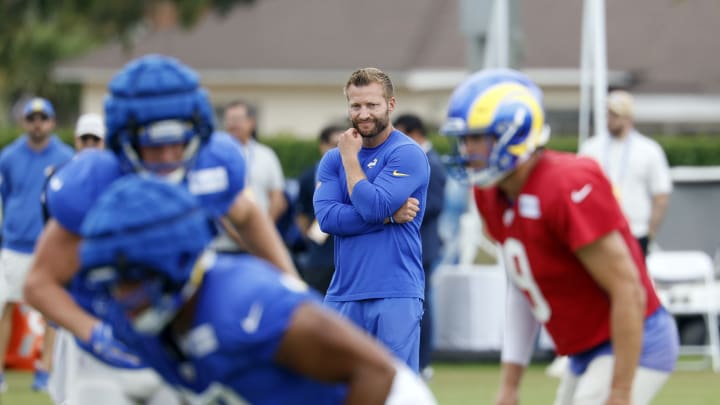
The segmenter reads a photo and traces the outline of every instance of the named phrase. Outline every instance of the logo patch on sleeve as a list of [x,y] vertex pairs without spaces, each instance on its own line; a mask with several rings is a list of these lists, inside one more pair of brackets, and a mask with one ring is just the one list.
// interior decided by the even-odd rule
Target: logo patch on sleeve
[[195,195],[200,195],[221,192],[227,190],[229,181],[227,172],[224,167],[215,167],[211,168],[188,172],[188,188],[191,193]]

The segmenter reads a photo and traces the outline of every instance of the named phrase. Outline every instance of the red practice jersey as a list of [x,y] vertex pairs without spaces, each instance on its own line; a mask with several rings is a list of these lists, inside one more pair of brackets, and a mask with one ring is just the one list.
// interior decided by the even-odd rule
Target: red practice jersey
[[578,354],[608,340],[610,336],[610,297],[592,278],[575,254],[578,249],[591,243],[613,231],[617,230],[625,240],[638,269],[641,282],[647,294],[646,317],[654,312],[660,304],[648,275],[641,250],[633,236],[612,191],[611,186],[598,165],[591,159],[571,154],[545,150],[530,175],[515,201],[511,203],[497,187],[486,189],[474,188],[475,200],[488,232],[494,239],[502,244],[506,268],[512,281],[529,299],[535,317],[542,322],[553,339],[559,354]]

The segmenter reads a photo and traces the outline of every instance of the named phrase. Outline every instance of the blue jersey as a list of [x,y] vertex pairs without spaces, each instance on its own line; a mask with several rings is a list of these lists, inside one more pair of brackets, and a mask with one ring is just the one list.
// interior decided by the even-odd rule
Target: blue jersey
[[195,161],[186,177],[185,184],[191,193],[198,197],[202,206],[215,217],[219,217],[225,215],[239,194],[245,186],[246,170],[245,162],[238,142],[227,133],[216,132],[211,137],[207,145],[201,148]]
[[3,239],[3,247],[25,253],[31,253],[34,249],[35,243],[44,225],[42,211],[41,199],[42,189],[48,174],[55,168],[65,163],[73,156],[73,149],[52,135],[47,146],[39,151],[31,149],[28,144],[28,135],[23,135],[5,148],[0,155],[0,193],[2,197],[3,215],[2,233]]
[[[85,216],[100,195],[116,180],[126,174],[120,161],[114,153],[106,150],[89,149],[83,151],[51,177],[46,188],[46,202],[50,216],[56,220],[67,230],[78,235]],[[198,197],[204,209],[216,217],[226,214],[235,199],[244,187],[245,170],[243,158],[234,140],[228,136],[213,134],[207,144],[201,148],[188,172],[184,183],[192,193]],[[70,291],[77,303],[90,311],[90,298],[82,287],[82,280],[76,276],[70,283]]]
[[[356,183],[351,198],[347,191],[346,175],[338,148],[331,150],[324,155],[318,168],[316,189],[313,200],[316,217],[322,230],[335,236],[335,262],[336,270],[326,296],[327,301],[349,301],[378,298],[422,298],[424,294],[424,278],[420,235],[419,230],[424,215],[429,177],[429,164],[425,153],[419,145],[399,131],[393,131],[385,142],[374,148],[362,148],[357,156],[367,179]],[[406,202],[410,196],[420,201],[420,210],[414,220],[405,224],[383,224],[384,219],[389,217]]]
[[[106,150],[89,149],[80,153],[70,162],[53,175],[48,184],[46,192],[46,199],[50,215],[69,231],[79,235],[81,225],[88,211],[102,192],[115,180],[126,173],[116,155]],[[207,144],[201,148],[186,176],[184,182],[190,192],[198,197],[203,207],[215,217],[225,215],[244,186],[245,170],[244,161],[235,141],[227,135],[213,134]]]
[[296,309],[304,303],[313,302],[319,305],[318,296],[302,283],[278,272],[267,262],[248,255],[205,256],[206,272],[195,296],[191,309],[194,318],[188,331],[177,337],[166,330],[158,336],[136,334],[118,308],[112,305],[99,305],[108,312],[99,315],[108,320],[119,338],[134,348],[142,359],[178,390],[203,399],[203,403],[237,403],[238,398],[253,404],[341,404],[347,394],[347,385],[325,383],[302,376],[291,370],[275,364],[274,357]]

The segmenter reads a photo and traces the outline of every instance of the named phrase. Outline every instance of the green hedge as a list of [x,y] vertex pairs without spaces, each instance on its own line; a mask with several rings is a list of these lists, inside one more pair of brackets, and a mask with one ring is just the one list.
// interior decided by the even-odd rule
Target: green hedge
[[[0,148],[4,148],[8,144],[10,143],[23,133],[23,130],[19,128],[10,127],[8,128],[0,128]],[[66,143],[72,146],[73,144],[73,134],[72,129],[66,129],[62,128],[55,131],[58,136]]]
[[[720,135],[694,135],[692,136],[654,136],[653,138],[658,141],[665,151],[671,166],[707,166],[720,165]],[[297,177],[305,168],[309,167],[320,158],[316,139],[299,139],[289,134],[281,134],[273,137],[267,136],[261,137],[262,141],[275,150],[282,164],[286,177]],[[577,136],[555,136],[550,139],[549,148],[573,152],[577,150]],[[451,144],[448,138],[432,134],[431,139],[435,148],[442,154],[450,153]],[[13,128],[0,128],[0,147],[3,147],[21,133],[21,129]],[[70,145],[72,141],[72,129],[61,129],[56,131],[62,139]]]
[[[711,166],[720,165],[720,136],[716,135],[695,135],[691,136],[657,136],[653,137],[661,146],[664,150],[671,166]],[[573,151],[577,151],[577,137],[567,137],[561,137],[551,138],[549,147],[560,150]]]
[[284,173],[286,177],[297,177],[307,168],[311,166],[320,159],[320,153],[316,139],[299,139],[290,135],[282,135],[275,137],[261,137],[261,142],[271,147],[276,153],[282,165]]
[[[671,166],[707,166],[720,165],[720,136],[707,135],[705,136],[658,136],[653,138],[658,141],[665,151]],[[294,177],[300,174],[304,168],[308,167],[320,157],[315,140],[307,140],[299,139],[286,135],[278,137],[264,137],[263,141],[275,150],[282,163],[286,177]],[[551,138],[548,147],[553,149],[572,152],[577,151],[577,136],[556,136]],[[430,137],[436,150],[442,154],[450,153],[452,144],[449,139],[438,135],[434,135]]]

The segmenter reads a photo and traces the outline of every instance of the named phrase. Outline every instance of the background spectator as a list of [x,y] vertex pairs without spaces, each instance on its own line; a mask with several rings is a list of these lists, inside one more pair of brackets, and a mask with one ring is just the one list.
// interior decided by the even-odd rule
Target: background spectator
[[[2,150],[0,154],[0,193],[2,198],[3,216],[2,232],[3,238],[0,253],[0,305],[3,311],[0,326],[0,368],[3,367],[12,327],[11,315],[15,303],[24,300],[22,289],[33,258],[33,250],[44,225],[41,200],[42,191],[47,175],[52,172],[53,168],[63,164],[73,156],[73,150],[53,134],[55,127],[55,112],[51,102],[42,98],[32,98],[23,108],[23,126],[26,132]],[[35,378],[31,387],[35,390],[46,390],[51,364],[54,331],[48,327],[44,336],[42,358],[36,367]],[[0,391],[5,387],[4,375],[0,372]]]
[[433,317],[432,294],[432,275],[440,257],[443,247],[438,228],[440,215],[444,209],[446,178],[445,169],[438,154],[427,137],[426,127],[419,116],[412,114],[405,114],[395,118],[394,127],[407,135],[421,146],[427,156],[430,167],[430,173],[424,217],[420,230],[422,242],[422,260],[425,277],[425,288],[423,305],[424,311],[421,327],[419,362],[420,370],[425,378],[430,378],[433,370],[429,367],[433,346]]
[[[315,180],[319,161],[311,167],[305,170],[299,177],[299,194],[297,204],[296,222],[306,242],[307,250],[300,256],[299,269],[302,277],[308,284],[325,296],[335,270],[334,259],[334,248],[333,237],[321,231],[315,216],[313,204],[313,196],[316,184]],[[344,132],[345,128],[338,125],[332,125],[324,127],[319,135],[318,144],[321,156],[331,149],[337,147],[339,136]]]
[[257,115],[255,107],[244,101],[233,101],[226,106],[224,117],[225,130],[240,143],[242,152],[245,158],[247,189],[252,192],[252,197],[262,209],[268,213],[275,223],[287,208],[287,203],[284,193],[284,177],[278,157],[272,149],[258,142],[256,138]]
[[630,93],[622,90],[616,90],[609,93],[607,100],[608,116],[607,129],[610,136],[595,136],[582,145],[579,153],[593,157],[599,162],[612,184],[614,192],[630,225],[633,236],[638,240],[645,255],[647,255],[649,242],[654,238],[664,217],[667,208],[672,186],[668,162],[663,150],[657,142],[635,130],[633,123],[634,101]]
[[99,114],[91,113],[87,113],[80,116],[76,124],[74,135],[74,143],[76,151],[80,151],[86,148],[97,148],[102,149],[106,146],[104,142],[105,136],[105,125],[103,119]]

